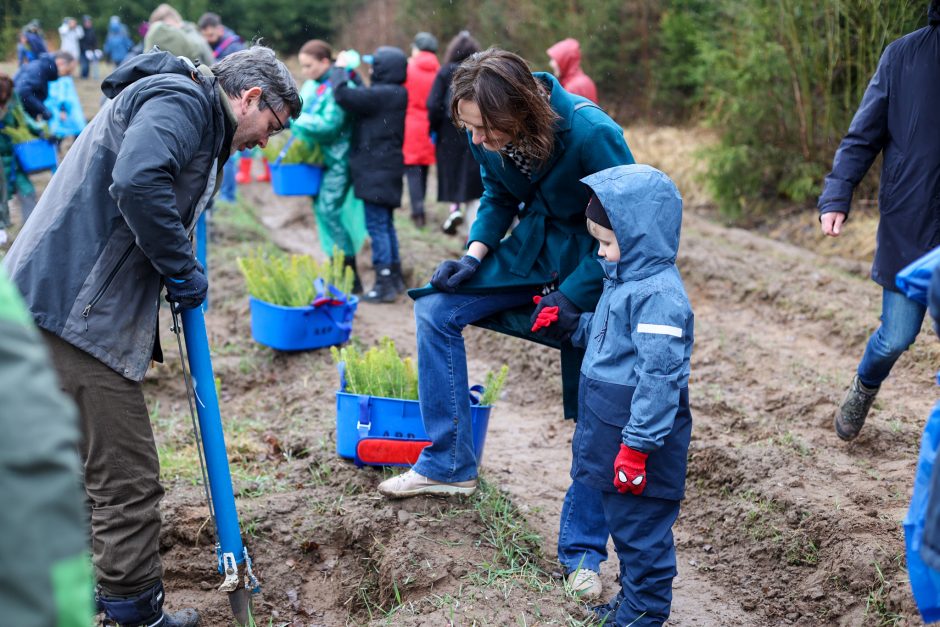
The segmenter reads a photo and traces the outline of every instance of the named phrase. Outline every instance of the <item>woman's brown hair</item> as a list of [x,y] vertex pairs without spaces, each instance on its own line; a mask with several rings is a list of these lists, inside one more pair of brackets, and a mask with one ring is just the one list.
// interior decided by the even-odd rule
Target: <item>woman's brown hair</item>
[[328,59],[332,59],[332,47],[323,40],[315,39],[307,42],[303,45],[298,54],[304,54],[319,60]]
[[558,117],[552,108],[546,90],[532,74],[527,62],[521,57],[511,52],[497,48],[491,48],[470,56],[455,70],[452,81],[451,118],[459,122],[458,102],[462,100],[473,102],[479,107],[485,129],[488,133],[495,129],[509,135],[512,142],[524,156],[538,163],[544,163],[551,155],[554,145],[554,124]]

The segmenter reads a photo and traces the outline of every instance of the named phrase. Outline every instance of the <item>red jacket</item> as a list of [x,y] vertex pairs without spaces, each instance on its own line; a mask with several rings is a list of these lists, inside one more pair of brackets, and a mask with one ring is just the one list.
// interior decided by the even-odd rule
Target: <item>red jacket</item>
[[407,76],[404,85],[408,93],[408,101],[405,124],[405,137],[403,147],[404,161],[405,165],[429,165],[435,163],[435,149],[430,140],[428,113],[426,102],[440,65],[435,53],[422,51],[408,61]]
[[556,62],[560,70],[558,78],[563,88],[570,93],[588,98],[593,102],[597,103],[597,89],[591,78],[583,72],[580,65],[581,55],[579,42],[573,38],[568,38],[557,43],[547,50],[547,55]]

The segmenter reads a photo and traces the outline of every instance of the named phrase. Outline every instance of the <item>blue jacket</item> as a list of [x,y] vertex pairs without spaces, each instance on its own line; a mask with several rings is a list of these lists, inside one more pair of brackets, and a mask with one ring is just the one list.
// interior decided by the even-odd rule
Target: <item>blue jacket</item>
[[14,76],[14,90],[20,98],[25,111],[34,118],[50,119],[53,115],[42,102],[48,97],[48,83],[58,79],[58,71],[53,54],[45,54],[23,66]]
[[113,61],[114,65],[120,65],[124,60],[133,46],[133,42],[128,33],[126,26],[119,21],[113,19],[109,24],[108,32],[103,49],[104,54]]
[[608,213],[622,254],[619,262],[599,261],[605,275],[603,292],[594,313],[583,313],[571,343],[587,348],[581,369],[582,380],[634,388],[631,401],[621,407],[613,407],[611,411],[629,413],[623,419],[622,441],[631,448],[648,453],[660,449],[673,429],[681,395],[688,384],[693,337],[693,314],[676,265],[682,214],[681,196],[672,181],[663,173],[647,165],[627,165],[606,169],[581,180],[594,191]]
[[218,61],[236,52],[241,51],[246,49],[244,42],[236,33],[225,26],[224,34],[219,40],[213,48],[213,56]]
[[940,12],[932,4],[928,14],[929,25],[902,37],[887,46],[849,128],[835,156],[832,172],[827,176],[819,203],[820,213],[841,212],[848,215],[853,191],[862,179],[879,153],[884,153],[879,196],[880,219],[872,277],[881,286],[896,291],[895,276],[900,269],[940,244],[940,144],[937,133],[936,114],[940,93]]

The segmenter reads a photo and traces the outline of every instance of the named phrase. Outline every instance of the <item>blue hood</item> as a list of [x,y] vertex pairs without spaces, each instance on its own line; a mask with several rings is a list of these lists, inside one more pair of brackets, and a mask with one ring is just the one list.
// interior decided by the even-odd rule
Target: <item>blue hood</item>
[[592,189],[607,212],[621,251],[620,262],[600,261],[608,278],[624,280],[641,280],[674,265],[677,257],[682,216],[682,199],[674,183],[662,171],[647,165],[636,164],[611,167],[586,177],[580,180]]

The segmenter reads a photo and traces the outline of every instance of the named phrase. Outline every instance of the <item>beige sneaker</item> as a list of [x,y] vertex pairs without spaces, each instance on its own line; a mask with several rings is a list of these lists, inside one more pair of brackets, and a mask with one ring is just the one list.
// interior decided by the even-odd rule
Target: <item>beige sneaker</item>
[[442,495],[446,496],[455,495],[470,495],[475,492],[477,485],[476,479],[461,482],[449,483],[439,482],[423,476],[413,470],[409,470],[401,474],[386,480],[379,484],[378,491],[385,496],[392,498],[403,498],[425,494]]
[[584,600],[596,600],[601,597],[603,590],[601,579],[599,573],[588,569],[578,569],[568,575],[567,580],[570,590]]

